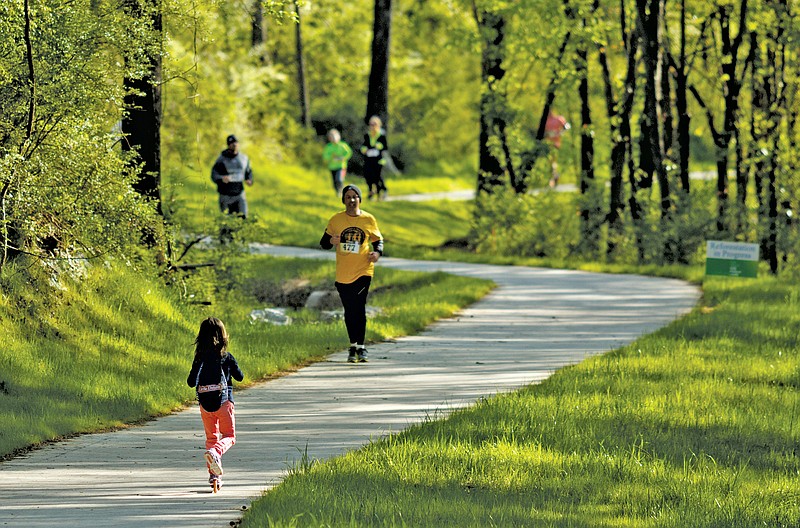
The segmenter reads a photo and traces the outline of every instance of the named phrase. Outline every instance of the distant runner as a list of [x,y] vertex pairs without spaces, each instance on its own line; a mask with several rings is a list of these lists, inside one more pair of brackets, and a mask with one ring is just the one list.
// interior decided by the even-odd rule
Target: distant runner
[[328,142],[323,150],[323,159],[331,173],[334,190],[337,196],[341,193],[343,187],[343,183],[347,170],[347,164],[352,155],[352,149],[346,142],[341,140],[341,136],[339,131],[335,129],[331,129],[327,135]]
[[382,169],[386,163],[384,156],[388,154],[388,142],[385,132],[382,128],[382,120],[377,116],[371,116],[368,122],[368,131],[365,135],[363,144],[360,148],[360,152],[364,155],[364,175],[368,188],[368,198],[371,199],[375,198],[379,200],[385,199],[388,192],[382,173]]
[[570,129],[570,125],[563,116],[554,114],[552,109],[547,118],[545,126],[545,140],[551,144],[552,148],[549,149],[548,155],[551,165],[552,174],[549,183],[549,188],[555,188],[558,182],[559,176],[557,161],[557,152],[561,145],[561,138],[564,132]]
[[227,148],[220,153],[212,168],[211,179],[217,186],[217,191],[219,195],[219,205],[222,212],[240,215],[242,218],[246,218],[248,211],[244,188],[244,184],[251,186],[253,182],[253,175],[248,156],[240,152],[238,139],[233,135],[228,135],[227,140]]

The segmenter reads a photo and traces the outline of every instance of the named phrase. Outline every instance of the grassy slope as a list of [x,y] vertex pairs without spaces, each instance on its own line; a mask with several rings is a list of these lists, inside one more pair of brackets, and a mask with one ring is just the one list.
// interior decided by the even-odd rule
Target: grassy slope
[[[250,154],[256,177],[254,185],[246,189],[249,208],[256,227],[252,237],[263,242],[310,247],[316,247],[326,224],[331,215],[342,208],[340,197],[336,196],[329,182],[330,176],[325,169],[306,170],[295,166],[277,165],[263,159],[257,151]],[[390,201],[386,202],[365,202],[362,207],[377,217],[386,242],[387,254],[398,256],[397,250],[406,251],[412,248],[436,248],[448,240],[465,236],[469,228],[472,206],[470,202],[435,201],[410,204]],[[215,232],[217,217],[216,195],[205,172],[199,173],[186,170],[175,178],[174,189],[176,216],[179,222],[193,232]],[[421,175],[390,176],[387,183],[393,195],[469,188],[469,178],[458,179]],[[367,192],[361,177],[349,175],[344,183],[354,183]]]

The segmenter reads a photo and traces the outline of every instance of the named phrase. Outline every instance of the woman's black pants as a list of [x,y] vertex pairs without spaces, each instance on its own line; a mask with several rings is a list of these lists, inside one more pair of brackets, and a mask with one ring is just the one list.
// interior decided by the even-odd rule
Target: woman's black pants
[[346,284],[336,282],[335,285],[339,294],[344,310],[344,319],[350,343],[364,344],[366,329],[366,304],[371,280],[371,276],[362,276],[352,283]]

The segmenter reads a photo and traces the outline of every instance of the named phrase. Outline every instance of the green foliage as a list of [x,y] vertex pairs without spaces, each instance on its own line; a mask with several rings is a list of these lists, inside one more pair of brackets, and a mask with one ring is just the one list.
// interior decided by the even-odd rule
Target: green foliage
[[547,257],[563,259],[569,256],[578,243],[578,219],[572,195],[549,192],[534,195],[519,195],[508,189],[490,195],[481,196],[473,227],[475,252],[482,253],[531,257]]
[[393,42],[402,42],[402,48],[393,52],[392,60],[390,105],[392,130],[396,135],[396,139],[389,137],[393,152],[397,148],[404,153],[403,160],[412,167],[421,162],[436,163],[443,165],[460,163],[465,170],[473,171],[477,163],[477,110],[480,94],[478,88],[480,56],[476,47],[477,28],[469,10],[454,9],[452,2],[414,2],[400,8],[393,18]]
[[[642,222],[638,225],[631,221],[626,224],[626,239],[621,245],[628,253],[627,258],[630,262],[637,258],[639,263],[668,264],[695,264],[704,262],[706,239],[717,239],[721,236],[715,231],[715,189],[713,183],[700,181],[694,183],[694,191],[690,196],[680,193],[675,196],[676,204],[668,218],[664,218],[660,209],[656,204],[655,189],[646,189],[639,192],[638,199],[644,206]],[[635,258],[633,253],[641,251],[641,255]],[[627,257],[618,254],[619,261]]]
[[[13,0],[0,6],[0,72],[0,134],[0,204],[4,212],[0,228],[0,240],[4,255],[26,252],[41,256],[77,256],[89,258],[105,254],[124,255],[133,251],[147,225],[157,225],[152,209],[131,191],[134,175],[126,168],[113,125],[119,120],[123,92],[120,80],[126,75],[135,75],[141,59],[134,51],[128,54],[123,50],[146,50],[149,30],[125,15],[109,2],[34,2],[30,12],[30,35],[26,37],[23,1]],[[33,53],[29,56],[26,50],[26,39],[30,40]]]
[[[506,189],[481,197],[473,220],[471,238],[475,252],[489,256],[546,258],[560,266],[570,266],[564,261],[571,257],[614,263],[636,263],[640,265],[693,264],[703,263],[706,240],[716,237],[713,205],[714,187],[709,182],[695,182],[695,192],[691,196],[679,195],[674,211],[668,220],[662,218],[660,210],[652,206],[654,189],[641,190],[637,199],[648,208],[643,210],[643,219],[638,225],[624,218],[618,234],[610,234],[604,226],[604,212],[591,209],[592,232],[599,237],[594,248],[586,244],[587,239],[579,213],[583,207],[593,207],[599,201],[585,194],[543,192],[520,196]],[[596,253],[610,241],[615,242],[614,254],[607,255]],[[596,189],[595,193],[605,194]]]
[[[270,161],[319,163],[317,151],[328,128],[340,128],[344,140],[357,147],[365,134],[365,111],[373,3],[367,0],[344,3],[328,0],[300,5],[313,131],[303,131],[297,122],[300,114],[296,84],[295,21],[267,19],[266,44],[255,49],[249,44],[250,20],[246,11],[226,2],[197,3],[191,11],[179,8],[179,2],[167,3],[165,18],[168,54],[165,61],[165,124],[174,132],[164,136],[164,152],[168,159],[178,158],[180,162],[202,172],[227,134],[235,131],[246,144],[257,143]],[[478,55],[472,59],[473,67],[451,67],[464,62],[463,46],[450,40],[453,34],[467,35],[474,24],[469,11],[454,10],[440,3],[421,2],[395,9],[392,43],[402,43],[392,53],[389,137],[392,154],[404,170],[421,161],[473,166],[475,158],[474,131],[477,91],[463,88],[476,82]],[[353,162],[355,168],[360,162],[357,155]],[[308,141],[315,134],[318,142]]]
[[162,136],[165,166],[202,173],[206,178],[210,172],[210,165],[225,146],[225,136],[235,132],[245,150],[256,142],[270,160],[293,160],[307,136],[293,117],[297,113],[293,97],[294,77],[278,63],[265,62],[262,50],[252,48],[250,41],[250,17],[248,12],[229,2],[197,3],[192,10],[184,10],[180,1],[169,5],[165,21],[165,32],[170,37],[166,42],[167,52],[164,77],[170,81],[164,86],[164,126],[171,132]]

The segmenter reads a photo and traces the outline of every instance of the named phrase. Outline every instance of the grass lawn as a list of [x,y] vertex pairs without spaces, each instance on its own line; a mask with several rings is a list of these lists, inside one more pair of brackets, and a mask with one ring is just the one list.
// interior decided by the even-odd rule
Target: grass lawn
[[[266,166],[257,176],[255,185],[246,189],[250,214],[249,240],[277,244],[316,248],[329,218],[343,208],[341,197],[336,195],[330,185],[327,171],[314,171],[292,166],[272,166],[263,161]],[[375,215],[385,239],[387,255],[400,256],[398,252],[427,249],[434,250],[449,240],[463,238],[469,230],[472,212],[472,202],[441,200],[410,204],[396,201],[375,202],[365,201],[361,208]],[[171,205],[175,219],[187,231],[194,233],[216,233],[219,221],[216,194],[207,174],[187,171],[176,176],[171,183]],[[463,180],[450,178],[414,176],[393,177],[389,184],[393,194],[459,189],[464,185]],[[362,178],[351,177],[345,183],[356,183],[366,193]]]

